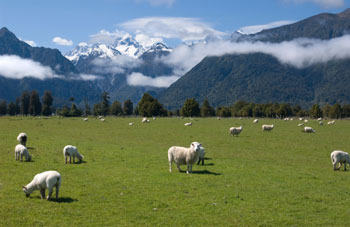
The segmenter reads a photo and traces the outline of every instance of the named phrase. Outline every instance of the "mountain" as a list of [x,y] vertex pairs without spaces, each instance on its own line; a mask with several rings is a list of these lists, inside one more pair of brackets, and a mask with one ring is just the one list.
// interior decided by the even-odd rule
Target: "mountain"
[[71,62],[60,53],[57,49],[53,49],[41,47],[33,47],[20,40],[10,31],[6,27],[0,28],[0,55],[14,55],[25,59],[29,59],[44,66],[50,67],[53,72],[61,76],[58,78],[44,79],[42,80],[31,77],[25,77],[22,79],[16,79],[3,76],[5,75],[0,75],[0,99],[10,100],[14,101],[15,98],[20,96],[23,91],[28,90],[37,90],[41,96],[45,90],[51,90],[54,97],[54,105],[61,105],[65,103],[69,103],[68,99],[72,96],[75,97],[77,103],[81,102],[84,98],[91,100],[92,102],[98,100],[101,92],[92,82],[81,80],[79,72]]
[[[323,104],[327,103],[332,104],[336,102],[343,103],[349,103],[350,97],[350,59],[336,60],[316,64],[302,68],[297,68],[287,64],[283,64],[274,57],[270,55],[259,53],[228,55],[216,57],[207,57],[167,89],[160,94],[159,100],[166,108],[177,109],[181,107],[187,98],[194,98],[201,103],[206,97],[213,106],[231,105],[240,100],[262,103],[275,102],[287,102],[293,104],[298,104],[308,108],[315,103]],[[308,38],[329,40],[350,33],[350,9],[338,14],[320,14],[293,24],[263,31],[253,35],[234,34],[234,41],[245,41],[250,40],[268,42],[275,42],[288,41],[298,38]]]

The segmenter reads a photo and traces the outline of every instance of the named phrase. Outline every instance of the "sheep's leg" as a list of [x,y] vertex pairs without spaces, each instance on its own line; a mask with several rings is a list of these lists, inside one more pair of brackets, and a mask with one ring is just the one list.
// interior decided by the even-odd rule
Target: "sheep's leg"
[[177,168],[180,173],[182,171],[179,164],[177,164]]
[[336,164],[337,166],[337,163],[333,163],[333,168],[335,172],[337,169]]
[[344,171],[346,171],[346,167],[347,163],[345,161],[344,163]]
[[53,187],[52,187],[48,189],[48,193],[47,200],[50,200],[53,192]]
[[186,172],[187,174],[192,173],[192,165],[191,164],[187,164],[187,171]]
[[69,156],[69,162],[71,165],[71,156]]
[[65,156],[65,164],[67,164],[67,162],[68,156]]
[[199,165],[201,160],[200,157],[197,163],[197,165]]
[[204,165],[204,157],[202,160],[202,165]]
[[24,155],[20,154],[20,161],[23,161],[23,156]]
[[172,172],[172,162],[169,162],[169,172]]
[[75,162],[75,156],[73,156],[73,165]]
[[41,199],[45,199],[45,189],[40,189],[41,197]]
[[58,199],[59,187],[60,186],[56,185],[56,201]]

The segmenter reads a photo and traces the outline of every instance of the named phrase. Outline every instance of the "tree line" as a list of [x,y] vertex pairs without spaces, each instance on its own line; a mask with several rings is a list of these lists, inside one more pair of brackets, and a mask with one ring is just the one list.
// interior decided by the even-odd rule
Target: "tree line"
[[215,109],[209,103],[208,99],[205,99],[201,105],[193,98],[187,99],[181,108],[174,111],[166,110],[159,101],[146,92],[135,107],[131,100],[127,100],[122,103],[116,100],[111,105],[109,93],[105,92],[102,93],[100,102],[95,104],[91,108],[87,99],[83,100],[84,108],[79,108],[74,102],[74,96],[69,99],[71,103],[70,108],[66,105],[60,108],[54,109],[52,106],[53,102],[53,98],[50,91],[45,91],[41,99],[37,91],[24,91],[21,96],[17,98],[15,102],[10,102],[8,105],[6,101],[0,101],[0,115],[18,115],[18,114],[35,116],[40,115],[49,116],[54,112],[58,115],[68,117],[73,117],[94,115],[96,116],[103,115],[124,116],[137,115],[146,117],[159,116],[212,117],[216,116],[225,117],[254,117],[281,118],[294,116],[320,118],[318,117],[341,118],[350,117],[350,104],[341,105],[337,103],[333,105],[326,104],[322,107],[316,103],[309,109],[304,109],[299,105],[293,106],[287,103],[272,103],[262,104],[243,101],[237,101],[233,106],[220,106]]

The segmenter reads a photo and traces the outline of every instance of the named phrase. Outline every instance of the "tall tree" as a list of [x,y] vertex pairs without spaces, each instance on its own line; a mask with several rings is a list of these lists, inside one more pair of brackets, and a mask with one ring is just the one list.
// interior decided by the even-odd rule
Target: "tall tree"
[[89,103],[87,98],[85,98],[84,101],[85,110],[84,113],[87,117],[88,116],[91,114],[91,111]]
[[119,116],[123,114],[123,110],[120,102],[118,101],[114,101],[112,105],[111,104],[110,113],[112,115]]
[[101,102],[100,106],[101,112],[102,115],[107,116],[105,115],[109,114],[109,101],[110,97],[108,92],[104,91],[101,96],[102,101]]
[[21,106],[21,101],[20,97],[17,97],[16,100],[16,105],[15,103],[16,107],[16,115],[19,114],[20,114],[20,108],[21,110],[20,104]]
[[7,102],[4,100],[0,102],[0,115],[6,115],[7,111]]
[[30,96],[28,91],[24,91],[24,93],[23,91],[20,100],[21,98],[21,114],[26,115],[30,114],[29,113]]
[[160,104],[158,100],[152,97],[149,93],[145,93],[138,104],[137,109],[138,113],[142,116],[146,117],[159,116],[165,116],[167,115],[167,111],[163,108],[162,104]]
[[81,116],[81,110],[77,108],[75,104],[73,103],[72,102],[71,108],[69,112],[69,115],[73,117],[77,117]]
[[332,118],[341,118],[342,116],[342,112],[343,112],[340,104],[336,103],[331,107],[330,116]]
[[15,103],[11,101],[8,105],[7,112],[10,116],[12,116],[16,115],[16,105]]
[[42,99],[43,104],[42,113],[44,116],[48,116],[51,115],[52,111],[51,107],[53,103],[53,98],[51,92],[52,91],[45,91],[43,96]]
[[319,105],[318,104],[314,104],[310,110],[310,116],[314,118],[319,118],[323,116],[323,114]]
[[125,101],[124,100],[123,107],[123,111],[125,115],[132,115],[133,111],[133,104],[131,100],[129,99]]
[[30,97],[29,108],[29,114],[34,115],[32,116],[40,115],[41,113],[41,104],[38,92],[34,90],[31,93]]
[[200,114],[199,104],[194,98],[190,98],[186,100],[183,106],[180,111],[181,111],[181,115],[187,117],[192,117],[199,116]]
[[214,108],[211,107],[207,98],[203,101],[203,103],[201,107],[200,112],[202,117],[208,117],[215,116],[215,112]]

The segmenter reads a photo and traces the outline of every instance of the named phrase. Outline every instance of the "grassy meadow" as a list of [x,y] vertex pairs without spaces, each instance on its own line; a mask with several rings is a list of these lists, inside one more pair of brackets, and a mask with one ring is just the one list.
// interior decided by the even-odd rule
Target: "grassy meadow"
[[[192,127],[185,127],[184,123],[191,120],[176,118],[159,118],[147,124],[141,124],[141,118],[117,118],[107,117],[105,123],[91,117],[87,123],[80,118],[58,118],[42,119],[31,117],[0,117],[0,226],[199,226],[349,226],[350,206],[350,171],[333,171],[329,153],[337,149],[350,152],[350,120],[336,120],[336,124],[320,126],[314,119],[304,125],[312,126],[316,130],[316,134],[304,134],[297,125],[300,121],[288,121],[263,119],[257,124],[253,124],[251,119],[238,119],[194,118]],[[168,171],[167,151],[170,146],[175,145],[188,147],[192,141],[201,142],[206,150],[205,165],[193,165],[193,174],[179,173],[173,163],[173,173]],[[34,191],[28,199],[22,191],[22,187],[30,182],[36,174],[48,170],[56,170],[62,174],[62,182],[58,201],[40,200],[40,191]],[[28,136],[27,146],[32,157],[32,162],[23,162],[15,161],[14,148],[17,143],[16,138],[20,132],[26,132]],[[80,164],[64,164],[63,147],[68,144],[75,145],[84,156],[84,162]],[[243,132],[237,137],[229,136],[229,127],[243,125]],[[276,124],[272,132],[262,132],[261,124]],[[128,122],[134,122],[134,126],[129,126]]]

